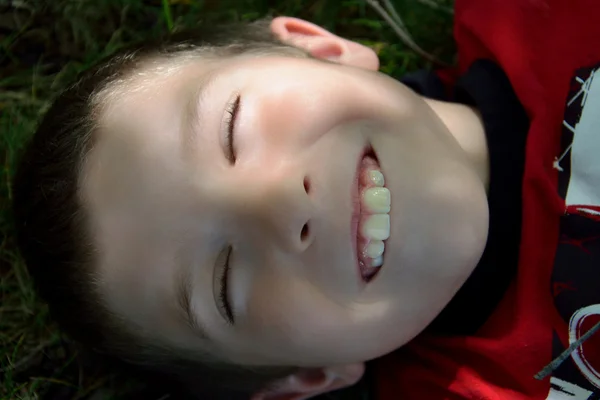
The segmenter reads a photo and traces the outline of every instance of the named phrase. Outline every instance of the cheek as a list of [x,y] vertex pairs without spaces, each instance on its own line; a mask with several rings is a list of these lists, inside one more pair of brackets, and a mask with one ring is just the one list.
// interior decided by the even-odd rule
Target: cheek
[[378,307],[368,306],[358,308],[340,306],[326,299],[308,283],[293,279],[283,285],[272,282],[261,287],[261,293],[254,293],[249,311],[249,318],[246,354],[253,352],[254,356],[269,364],[290,364],[306,367],[311,367],[334,363],[341,364],[359,362],[379,356],[394,349],[396,342],[390,335],[395,329],[382,330],[382,321],[371,315]]
[[[276,82],[271,81],[267,82],[259,77],[253,85],[245,88],[242,94],[244,98],[239,120],[239,136],[240,140],[247,136],[244,145],[249,146],[255,143],[265,143],[277,147],[285,147],[310,144],[332,129],[336,125],[347,119],[347,110],[354,107],[352,102],[344,91],[336,90],[328,90],[321,82],[305,79],[278,77]],[[353,110],[353,117],[362,111]]]
[[[263,363],[269,365],[290,364],[309,367],[333,363],[347,363],[367,360],[384,354],[397,347],[396,333],[398,329],[398,324],[390,324],[389,306],[386,302],[337,304],[327,298],[309,282],[291,273],[283,273],[277,270],[267,268],[253,279],[249,293],[246,312],[242,323],[244,340],[238,344],[236,354],[244,353],[249,363]],[[295,265],[290,265],[288,270],[292,272]]]
[[252,128],[256,129],[258,134],[270,141],[285,137],[286,141],[293,137],[297,137],[306,132],[311,131],[311,125],[319,119],[318,100],[307,95],[307,89],[291,85],[283,85],[283,87],[276,90],[264,91],[249,91],[258,95],[248,98],[247,107],[249,111],[247,120],[242,113],[242,121],[246,120]]
[[322,340],[329,336],[333,336],[346,326],[349,320],[346,310],[327,299],[311,284],[299,277],[282,275],[272,271],[270,276],[266,276],[255,283],[252,291],[248,309],[248,327],[254,337],[267,343],[278,343],[287,347],[298,348],[310,346],[317,336]]

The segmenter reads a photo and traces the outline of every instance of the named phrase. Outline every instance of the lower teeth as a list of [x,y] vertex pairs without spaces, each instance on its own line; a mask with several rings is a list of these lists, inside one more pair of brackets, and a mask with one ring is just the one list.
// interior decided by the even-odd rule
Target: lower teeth
[[380,256],[379,257],[372,259],[371,266],[374,267],[381,267],[381,266],[383,263],[383,258],[384,257]]
[[384,242],[380,240],[371,240],[367,246],[366,246],[364,254],[366,257],[375,259],[376,258],[382,256],[383,252],[384,252],[385,246]]

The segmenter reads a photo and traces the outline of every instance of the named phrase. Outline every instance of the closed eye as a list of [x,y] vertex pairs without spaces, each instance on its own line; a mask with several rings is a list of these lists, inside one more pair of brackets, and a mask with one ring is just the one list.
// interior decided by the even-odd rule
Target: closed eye
[[240,103],[241,97],[238,93],[233,101],[228,104],[226,110],[226,117],[225,126],[227,130],[225,145],[225,153],[226,157],[230,164],[235,164],[237,157],[235,146],[235,124],[238,113],[240,108]]
[[234,324],[234,313],[229,300],[229,283],[230,261],[233,249],[230,245],[225,251],[225,257],[224,264],[222,268],[222,273],[220,278],[219,303],[219,307],[222,311],[227,321],[232,325]]

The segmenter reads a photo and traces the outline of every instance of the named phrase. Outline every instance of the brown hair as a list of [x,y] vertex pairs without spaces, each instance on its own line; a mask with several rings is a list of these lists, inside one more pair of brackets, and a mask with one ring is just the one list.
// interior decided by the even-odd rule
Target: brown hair
[[139,45],[120,51],[84,73],[58,96],[44,117],[23,156],[14,181],[14,208],[18,244],[39,293],[49,305],[53,316],[70,336],[97,351],[155,371],[164,372],[187,384],[201,380],[193,389],[213,399],[224,398],[247,398],[249,394],[262,388],[275,378],[285,376],[295,370],[290,368],[252,369],[216,364],[185,356],[176,349],[164,347],[157,343],[144,343],[123,320],[109,311],[101,301],[94,288],[95,247],[87,228],[86,209],[79,196],[80,173],[86,156],[94,145],[95,122],[101,110],[103,94],[126,81],[132,74],[150,60],[173,60],[189,56],[230,56],[251,52],[305,53],[281,42],[273,36],[268,26],[268,19],[252,23],[200,27],[156,42]]

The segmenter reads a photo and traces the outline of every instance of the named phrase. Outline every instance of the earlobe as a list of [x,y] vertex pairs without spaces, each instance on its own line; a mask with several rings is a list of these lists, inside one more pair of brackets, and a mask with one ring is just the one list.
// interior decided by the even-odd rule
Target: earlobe
[[271,23],[271,30],[281,41],[303,49],[314,57],[370,70],[378,70],[379,66],[379,60],[377,54],[371,49],[359,43],[347,40],[336,35],[312,23],[301,19],[289,17],[276,17]]
[[270,388],[254,395],[251,400],[303,400],[311,398],[315,396],[350,386],[358,382],[364,373],[364,364],[359,363],[333,367],[304,369],[277,381],[272,384]]

